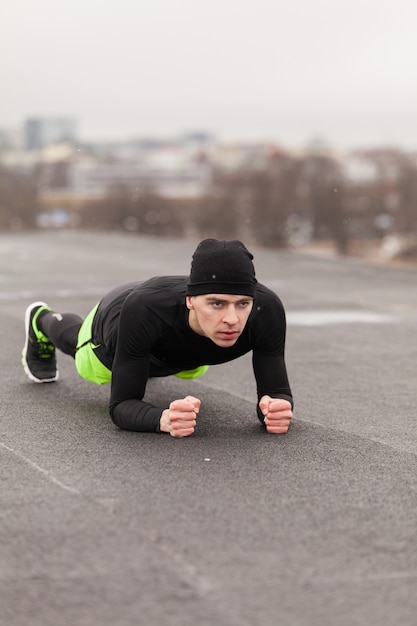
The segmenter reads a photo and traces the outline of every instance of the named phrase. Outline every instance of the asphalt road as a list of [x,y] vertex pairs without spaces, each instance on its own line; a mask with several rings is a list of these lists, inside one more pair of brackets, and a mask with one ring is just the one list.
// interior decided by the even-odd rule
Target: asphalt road
[[56,310],[86,314],[105,291],[119,283],[160,274],[187,273],[195,243],[117,235],[58,233],[0,235],[1,432],[0,437],[0,625],[10,626],[417,626],[417,269],[376,267],[359,261],[311,257],[277,251],[254,249],[258,279],[279,292],[288,313],[287,363],[296,403],[295,419],[286,436],[266,435],[255,417],[255,395],[249,357],[211,369],[203,379],[188,382],[173,378],[149,382],[147,397],[163,405],[190,392],[202,399],[197,432],[182,441],[163,435],[122,432],[113,425],[107,413],[108,388],[94,386],[77,377],[70,357],[60,355],[60,381],[50,385],[30,384],[20,364],[24,310],[32,300],[44,299]]

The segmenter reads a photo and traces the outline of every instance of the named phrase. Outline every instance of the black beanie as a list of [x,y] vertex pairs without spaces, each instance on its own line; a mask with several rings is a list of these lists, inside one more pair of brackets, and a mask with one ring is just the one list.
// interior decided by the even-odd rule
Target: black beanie
[[187,288],[187,295],[199,295],[213,293],[242,295],[254,297],[257,283],[254,266],[252,262],[253,256],[239,240],[227,241],[221,241],[214,239],[205,239],[197,246],[192,259],[190,278]]

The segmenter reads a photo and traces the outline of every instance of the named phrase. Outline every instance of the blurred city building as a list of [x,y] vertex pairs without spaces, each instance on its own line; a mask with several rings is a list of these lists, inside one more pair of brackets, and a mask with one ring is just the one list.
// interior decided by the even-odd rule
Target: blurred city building
[[103,197],[116,187],[122,186],[133,191],[151,191],[164,197],[179,198],[187,198],[198,197],[205,193],[211,181],[211,170],[208,158],[201,146],[184,138],[167,142],[147,141],[129,142],[103,146],[98,145],[86,147],[77,150],[69,164],[67,180],[67,187],[76,198]]
[[39,150],[49,145],[67,142],[72,143],[76,141],[77,124],[75,119],[60,117],[35,118],[26,119],[24,126],[24,143],[26,150]]

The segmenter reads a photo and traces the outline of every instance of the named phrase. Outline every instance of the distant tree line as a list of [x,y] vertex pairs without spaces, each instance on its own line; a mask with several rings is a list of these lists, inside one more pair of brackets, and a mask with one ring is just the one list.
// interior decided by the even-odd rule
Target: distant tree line
[[[125,186],[114,186],[105,198],[83,202],[77,209],[77,225],[80,229],[123,230],[158,236],[182,236],[191,234],[198,237],[243,238],[259,245],[277,247],[324,239],[333,241],[340,253],[348,253],[353,241],[377,240],[388,234],[417,235],[417,162],[411,156],[398,151],[376,151],[371,157],[375,175],[354,179],[348,177],[342,162],[328,155],[317,152],[300,156],[277,152],[262,160],[252,162],[233,170],[217,167],[213,170],[211,185],[203,197],[190,199],[174,199],[161,196],[151,188],[132,190]],[[42,209],[36,185],[35,173],[31,176],[0,168],[0,229],[36,227],[36,216]]]
[[21,229],[31,229],[36,227],[36,217],[41,209],[35,177],[12,170],[0,166],[0,230]]

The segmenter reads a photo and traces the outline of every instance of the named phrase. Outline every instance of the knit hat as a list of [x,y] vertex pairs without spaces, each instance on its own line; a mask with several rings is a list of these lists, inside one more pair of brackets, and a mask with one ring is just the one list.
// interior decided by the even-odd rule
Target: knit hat
[[253,256],[248,250],[243,243],[237,240],[229,241],[221,241],[214,239],[204,239],[196,248],[192,260],[190,277],[187,288],[187,295],[197,295],[213,293],[241,295],[254,297],[257,283],[254,266],[252,262]]

